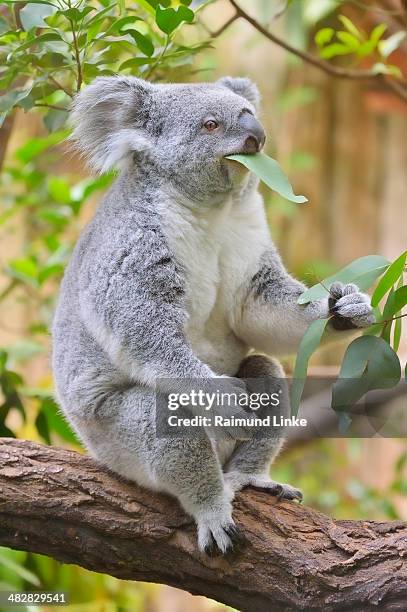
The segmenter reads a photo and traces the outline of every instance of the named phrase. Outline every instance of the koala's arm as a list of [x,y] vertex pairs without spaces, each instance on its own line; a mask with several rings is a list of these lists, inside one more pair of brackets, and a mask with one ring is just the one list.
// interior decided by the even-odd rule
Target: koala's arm
[[[329,330],[349,330],[373,324],[374,319],[368,296],[359,292],[358,288],[354,285],[341,286],[340,282],[331,287],[331,296],[302,306],[296,302],[306,287],[287,272],[276,250],[272,248],[263,255],[257,270],[247,283],[241,297],[241,303],[235,323],[236,333],[252,347],[267,353],[278,355],[290,354],[297,351],[301,339],[309,325],[317,319],[332,316],[329,326]],[[336,334],[331,334],[331,339],[335,338]]]
[[185,339],[182,331],[185,318],[184,303],[184,281],[182,273],[156,228],[139,230],[137,234],[120,240],[120,247],[89,258],[81,267],[79,278],[79,295],[81,318],[90,333],[107,353],[116,367],[131,380],[153,387],[157,384],[157,390],[168,391],[160,386],[160,378],[206,378],[215,376],[210,368],[196,357]]

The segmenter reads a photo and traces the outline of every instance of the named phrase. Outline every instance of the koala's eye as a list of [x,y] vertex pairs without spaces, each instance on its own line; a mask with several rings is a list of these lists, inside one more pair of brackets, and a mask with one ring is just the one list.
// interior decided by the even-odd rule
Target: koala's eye
[[207,120],[204,124],[205,129],[210,132],[212,132],[218,128],[219,126],[219,125],[215,120],[211,119],[209,120]]

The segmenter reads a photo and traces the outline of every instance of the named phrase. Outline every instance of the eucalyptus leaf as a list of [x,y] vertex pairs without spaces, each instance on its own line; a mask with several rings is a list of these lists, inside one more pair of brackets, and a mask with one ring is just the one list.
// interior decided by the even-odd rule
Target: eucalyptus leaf
[[0,97],[0,112],[7,113],[13,106],[17,105],[31,93],[32,86],[24,88],[16,88],[8,92],[4,95]]
[[384,257],[376,255],[361,257],[321,282],[308,289],[302,294],[298,300],[298,304],[303,304],[326,297],[329,289],[332,284],[337,281],[344,283],[356,283],[360,289],[364,290],[368,289],[377,278],[386,271],[389,265],[389,261]]
[[163,9],[158,3],[156,10],[156,22],[159,28],[169,36],[181,23],[185,22],[192,23],[194,19],[194,12],[190,9],[183,5],[180,5],[177,10],[170,8]]
[[291,411],[293,415],[297,414],[306,379],[309,359],[319,346],[329,319],[318,319],[312,322],[303,336],[298,351],[293,376],[293,383],[291,389]]
[[404,270],[405,265],[407,256],[407,251],[406,251],[392,263],[387,270],[380,280],[373,294],[371,302],[373,306],[377,306],[386,293],[393,287],[402,275]]
[[278,193],[287,200],[298,203],[303,203],[308,201],[306,197],[301,195],[295,195],[288,179],[277,161],[262,153],[252,155],[243,155],[243,154],[227,156],[227,159],[239,162],[255,174],[271,189]]
[[153,56],[154,50],[154,46],[150,38],[142,34],[138,31],[134,29],[125,29],[125,33],[130,35],[135,41],[138,47],[143,54],[149,57]]
[[354,340],[347,348],[341,367],[338,379],[333,386],[332,397],[332,408],[339,410],[344,410],[350,407],[369,391],[376,389],[386,389],[394,387],[400,381],[401,373],[400,362],[397,355],[385,340],[372,336],[363,336]]

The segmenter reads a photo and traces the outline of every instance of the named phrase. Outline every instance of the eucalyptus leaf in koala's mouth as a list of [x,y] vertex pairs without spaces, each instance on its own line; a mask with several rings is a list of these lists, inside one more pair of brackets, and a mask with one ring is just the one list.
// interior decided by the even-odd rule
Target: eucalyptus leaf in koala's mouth
[[269,188],[275,191],[288,200],[297,203],[304,203],[309,200],[303,195],[295,195],[292,187],[287,177],[280,166],[277,161],[268,156],[263,153],[256,154],[239,154],[226,156],[227,159],[239,162],[258,176],[260,180],[264,182]]

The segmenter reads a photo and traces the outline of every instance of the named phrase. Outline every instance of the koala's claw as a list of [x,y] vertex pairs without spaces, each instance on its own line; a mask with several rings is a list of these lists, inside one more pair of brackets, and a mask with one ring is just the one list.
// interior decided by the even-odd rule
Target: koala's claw
[[224,525],[220,524],[211,526],[205,525],[198,526],[198,535],[199,547],[207,556],[214,557],[221,555],[225,555],[237,548],[242,546],[245,542],[245,538],[233,522]]
[[279,486],[281,489],[277,496],[277,501],[286,500],[296,500],[301,503],[303,500],[303,495],[301,491],[290,486],[291,485],[286,485],[280,484]]
[[212,535],[210,536],[211,540],[204,547],[203,551],[206,555],[210,557],[214,557],[218,555],[220,551],[216,544],[215,540],[214,540]]
[[249,484],[254,487],[264,490],[268,492],[273,496],[277,497],[277,501],[286,500],[296,500],[300,502],[303,500],[303,495],[300,490],[295,488],[288,484],[279,483],[270,479],[259,476],[255,476],[250,479]]
[[375,319],[369,296],[360,292],[357,286],[352,283],[345,285],[336,281],[330,288],[329,309],[331,316],[333,314],[332,325],[335,329],[340,330],[359,328],[371,325],[375,322]]

